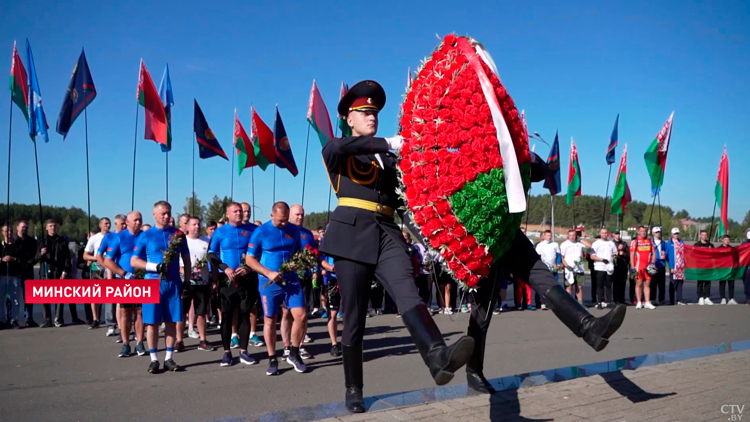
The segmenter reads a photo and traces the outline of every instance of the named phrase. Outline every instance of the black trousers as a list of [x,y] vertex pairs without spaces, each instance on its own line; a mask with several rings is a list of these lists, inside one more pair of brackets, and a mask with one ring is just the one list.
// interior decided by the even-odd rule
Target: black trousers
[[660,268],[657,273],[652,276],[650,286],[650,296],[649,301],[654,302],[657,298],[657,289],[658,291],[658,302],[665,302],[666,292],[666,281],[665,268]]
[[376,264],[368,264],[340,257],[334,257],[342,304],[344,308],[344,325],[342,335],[342,345],[347,346],[358,346],[362,344],[373,277],[377,279],[393,299],[400,312],[407,312],[422,302],[417,290],[413,274],[412,264],[406,251],[381,230],[379,244],[378,260]]
[[591,280],[591,300],[594,304],[602,302],[604,298],[598,297],[599,289],[599,284],[598,286],[599,278],[598,273],[600,272],[595,270],[593,268],[590,270]]
[[373,309],[378,310],[383,307],[383,301],[385,292],[383,287],[380,283],[376,282],[374,287],[371,286],[371,290],[370,295],[371,305]]
[[416,284],[419,296],[424,304],[430,307],[431,303],[430,274],[419,274],[416,279]]
[[674,278],[674,274],[670,274],[670,281],[669,292],[670,304],[673,305],[675,304],[675,295],[678,302],[683,302],[683,288],[684,280],[679,280]]
[[750,268],[746,270],[744,277],[744,290],[746,299],[746,303],[750,304]]
[[697,283],[697,295],[699,299],[702,298],[710,298],[710,291],[711,281],[705,280],[698,280]]
[[627,279],[628,277],[627,268],[621,269],[616,266],[614,274],[612,275],[613,285],[613,299],[615,303],[625,303],[625,296],[627,285]]
[[[721,299],[725,299],[729,300],[734,298],[735,280],[721,280],[719,286]],[[726,289],[728,283],[728,295],[726,295]]]
[[597,299],[600,301],[595,303],[600,303],[602,302],[609,303],[613,302],[613,291],[612,293],[613,280],[612,276],[605,271],[596,271],[597,285]]

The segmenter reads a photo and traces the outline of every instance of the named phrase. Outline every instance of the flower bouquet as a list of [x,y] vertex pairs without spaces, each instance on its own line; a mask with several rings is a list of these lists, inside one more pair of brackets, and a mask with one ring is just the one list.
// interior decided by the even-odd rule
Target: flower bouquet
[[161,267],[160,278],[167,276],[168,269],[172,262],[179,258],[182,251],[183,242],[185,241],[185,234],[178,230],[173,234],[169,236],[170,241],[167,246],[167,250],[162,250],[163,260]]
[[[306,269],[311,268],[317,265],[319,252],[318,250],[313,248],[308,244],[305,248],[293,254],[290,259],[282,263],[278,271],[282,275],[290,272],[295,271],[300,278],[305,276]],[[270,280],[263,286],[266,288],[275,282]],[[286,285],[286,282],[282,277],[278,283],[282,285]]]
[[399,152],[400,194],[408,205],[407,212],[425,239],[426,246],[438,252],[444,259],[443,265],[463,287],[476,288],[479,279],[488,275],[491,264],[507,251],[519,227],[525,206],[525,192],[529,185],[530,158],[527,132],[514,103],[501,83],[493,62],[480,43],[470,38],[447,35],[431,56],[424,60],[407,92],[400,111],[399,131],[405,142]]
[[556,274],[564,269],[565,267],[564,265],[560,263],[556,264],[548,264],[547,262],[548,269],[549,269],[551,273]]

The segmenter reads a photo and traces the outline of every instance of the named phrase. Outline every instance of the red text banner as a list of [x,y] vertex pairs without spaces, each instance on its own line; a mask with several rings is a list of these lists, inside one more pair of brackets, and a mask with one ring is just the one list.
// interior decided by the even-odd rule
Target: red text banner
[[100,304],[109,303],[132,304],[159,303],[160,293],[160,280],[131,279],[133,280],[116,279],[48,279],[46,280],[25,280],[25,302],[34,304],[55,303],[96,303]]

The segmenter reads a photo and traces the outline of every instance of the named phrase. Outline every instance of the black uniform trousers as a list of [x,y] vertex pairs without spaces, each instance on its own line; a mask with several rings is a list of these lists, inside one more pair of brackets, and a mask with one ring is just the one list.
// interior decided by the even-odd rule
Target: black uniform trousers
[[621,265],[615,265],[615,270],[612,276],[613,284],[613,298],[615,303],[621,304],[625,304],[625,297],[628,275],[628,270],[627,266]]
[[342,345],[347,346],[357,346],[362,344],[373,277],[379,281],[394,300],[397,307],[403,313],[422,303],[415,284],[412,265],[407,251],[393,240],[382,228],[380,234],[378,259],[376,264],[368,264],[340,257],[334,257],[342,305],[344,309],[344,325],[342,335]]
[[665,301],[666,295],[666,275],[665,268],[659,268],[657,273],[652,276],[650,286],[650,298],[646,298],[652,302],[655,302],[657,298],[657,289],[658,291],[658,300],[660,303]]
[[[64,308],[65,304],[56,304],[55,321],[64,322]],[[47,279],[59,279],[62,274],[62,270],[50,268],[47,273]],[[77,308],[77,304],[72,303],[68,304],[68,305],[72,320],[74,321],[78,319]]]

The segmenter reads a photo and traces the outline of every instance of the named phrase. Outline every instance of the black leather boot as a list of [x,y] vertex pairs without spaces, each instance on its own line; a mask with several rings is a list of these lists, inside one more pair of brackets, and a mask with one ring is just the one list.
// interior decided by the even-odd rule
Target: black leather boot
[[471,356],[474,346],[474,340],[470,337],[464,336],[450,346],[446,345],[439,330],[425,305],[420,304],[402,314],[402,320],[410,333],[425,363],[428,367],[433,378],[437,385],[445,385],[453,378],[454,372],[466,364]]
[[365,408],[363,396],[363,354],[362,344],[355,346],[342,346],[346,390],[345,397],[345,403],[347,410],[353,413],[361,413],[365,412]]
[[548,290],[545,295],[548,305],[555,315],[575,334],[580,337],[596,351],[601,351],[607,346],[610,336],[616,332],[624,320],[626,309],[624,305],[620,304],[604,316],[597,318],[593,316],[580,304],[560,285],[556,285]]
[[474,349],[470,359],[466,366],[466,374],[468,387],[477,392],[485,394],[494,394],[496,391],[485,377],[483,373],[483,365],[486,342],[486,333],[477,324],[472,321],[469,327],[468,333],[474,341]]

